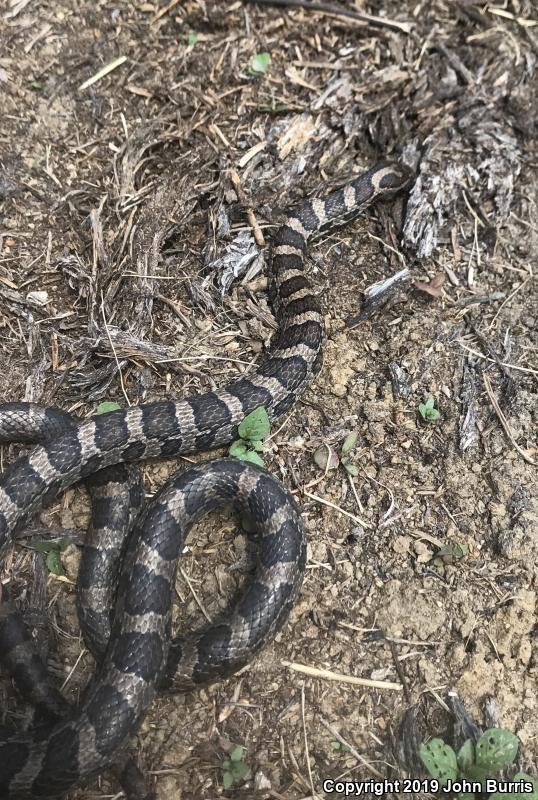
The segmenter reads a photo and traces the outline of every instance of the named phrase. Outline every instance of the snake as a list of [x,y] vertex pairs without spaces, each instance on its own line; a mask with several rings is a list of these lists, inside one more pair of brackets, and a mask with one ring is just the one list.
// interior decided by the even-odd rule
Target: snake
[[[254,464],[231,458],[211,459],[173,476],[140,512],[125,541],[117,570],[113,612],[103,645],[99,645],[96,672],[79,706],[63,719],[0,739],[0,799],[27,800],[58,797],[110,766],[139,727],[158,690],[176,685],[183,690],[233,674],[267,644],[284,623],[297,597],[305,570],[306,546],[300,511],[290,492],[272,474]],[[321,368],[325,334],[322,311],[315,289],[305,273],[307,244],[355,218],[375,202],[393,197],[410,185],[412,175],[406,166],[385,160],[323,197],[307,198],[288,213],[271,238],[268,290],[278,326],[269,349],[254,370],[218,389],[184,399],[158,401],[94,415],[73,425],[59,416],[52,428],[32,450],[9,466],[0,480],[0,558],[29,517],[64,490],[78,481],[97,480],[98,473],[148,459],[167,458],[213,449],[233,442],[242,419],[262,406],[272,422],[290,410]],[[239,599],[215,622],[187,636],[171,638],[172,599],[178,559],[190,528],[204,513],[229,504],[251,518],[260,541],[256,572]],[[4,439],[17,440],[21,430],[34,429],[30,422],[53,413],[27,404],[0,404],[0,426]],[[13,641],[10,646],[9,613],[5,613],[4,651],[24,649],[19,626],[13,626]]]

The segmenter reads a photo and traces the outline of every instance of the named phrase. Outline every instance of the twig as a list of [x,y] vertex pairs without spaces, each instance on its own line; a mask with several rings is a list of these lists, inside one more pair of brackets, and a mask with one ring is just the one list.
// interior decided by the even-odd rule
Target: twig
[[466,307],[471,305],[488,303],[503,300],[506,296],[505,292],[492,292],[488,294],[476,295],[472,295],[468,297],[461,298],[454,303],[455,306],[460,307]]
[[81,84],[78,88],[80,92],[91,86],[100,80],[121,65],[127,60],[127,56],[121,56],[101,69],[90,78]]
[[450,50],[442,43],[438,43],[436,46],[437,50],[443,54],[451,66],[467,84],[473,84],[475,80],[472,74],[455,53]]
[[311,767],[310,760],[305,714],[305,692],[304,681],[301,687],[301,712],[305,751],[305,757],[308,775],[312,796],[315,796],[315,792]]
[[531,279],[531,276],[530,276],[525,280],[517,287],[511,293],[504,301],[500,306],[488,327],[490,329],[491,329],[499,316],[502,310],[513,298],[516,294],[524,288]]
[[150,24],[152,25],[165,15],[177,5],[181,0],[172,0],[168,4],[158,11],[150,20]]
[[322,717],[320,717],[320,722],[331,734],[338,741],[349,750],[349,751],[356,759],[358,761],[365,766],[367,770],[378,778],[382,779],[385,777],[363,757],[358,752],[352,745],[341,736],[341,734]]
[[156,298],[170,307],[174,312],[181,320],[185,326],[185,327],[190,328],[191,326],[190,322],[187,316],[184,314],[179,305],[179,303],[171,299],[166,296],[156,292]]
[[180,571],[182,576],[186,582],[192,594],[195,601],[205,617],[210,624],[212,621],[211,617],[208,614],[203,604],[197,594],[188,576],[184,570],[180,566]]
[[486,350],[495,361],[500,371],[507,381],[507,385],[513,385],[513,378],[502,364],[500,358],[493,347],[489,343],[481,332],[476,326],[471,319],[467,319],[467,323],[471,330],[478,340],[482,347]]
[[389,645],[395,669],[400,680],[402,684],[405,699],[409,706],[411,704],[411,697],[405,676],[404,672],[399,660],[398,655],[394,641],[390,640],[386,640]]
[[347,477],[356,501],[358,507],[360,512],[364,514],[364,509],[361,502],[351,474],[348,473]]
[[230,178],[236,192],[239,200],[245,211],[249,223],[252,229],[257,246],[264,247],[265,243],[264,237],[251,205],[241,185],[240,176],[234,171],[230,171]]
[[308,497],[322,504],[332,508],[336,510],[345,516],[346,516],[365,528],[370,528],[372,527],[369,523],[354,515],[346,511],[339,506],[325,499],[304,490],[303,493]]
[[323,668],[317,668],[295,662],[281,661],[282,665],[294,671],[314,677],[322,678],[328,680],[373,688],[401,691],[403,687],[399,683],[362,678],[357,677],[334,672]]
[[491,363],[496,363],[507,368],[532,374],[538,375],[538,369],[536,369],[525,367],[515,364],[504,362],[499,362],[495,359],[468,346],[461,341],[457,341],[459,345],[468,352],[475,356],[486,360]]
[[485,388],[491,403],[501,423],[506,435],[517,451],[527,463],[535,466],[536,462],[526,454],[524,450],[518,445],[511,430],[508,422],[493,392],[489,376],[485,372],[483,375],[483,380]]
[[105,329],[106,331],[110,346],[114,356],[119,375],[122,392],[128,405],[131,406],[131,403],[125,388],[121,367],[114,344],[111,337],[105,313],[104,304],[104,298],[101,292],[101,312]]
[[251,4],[275,5],[279,6],[301,8],[317,12],[343,16],[356,21],[400,31],[406,34],[410,34],[411,30],[411,23],[402,23],[397,21],[375,16],[356,10],[352,10],[327,2],[309,2],[306,0],[245,0]]
[[61,686],[61,690],[64,690],[78,666],[81,660],[87,651],[85,648],[82,648],[75,662]]

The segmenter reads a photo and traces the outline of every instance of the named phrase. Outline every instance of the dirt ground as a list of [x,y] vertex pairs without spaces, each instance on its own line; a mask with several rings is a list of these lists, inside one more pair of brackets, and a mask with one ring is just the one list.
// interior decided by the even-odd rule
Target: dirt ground
[[[455,692],[477,726],[501,725],[516,733],[521,743],[518,767],[538,776],[536,414],[538,300],[533,272],[537,249],[536,63],[538,56],[538,14],[532,0],[506,0],[495,5],[469,0],[377,0],[340,5],[375,17],[361,20],[311,10],[191,0],[171,4],[9,0],[1,12],[0,89],[0,396],[5,400],[28,399],[90,415],[104,399],[123,404],[200,393],[246,371],[268,344],[275,325],[266,291],[265,269],[243,206],[250,204],[266,235],[287,205],[341,182],[382,158],[403,158],[418,177],[407,203],[376,209],[310,248],[308,270],[322,297],[328,335],[323,370],[301,402],[273,427],[265,464],[292,489],[303,511],[308,538],[308,571],[299,600],[281,634],[241,675],[193,693],[158,697],[135,742],[140,765],[151,776],[158,798],[322,798],[325,778],[425,777],[404,755],[413,741],[452,733],[449,692]],[[235,519],[220,515],[197,525],[177,585],[178,625],[198,623],[220,611],[248,571],[248,547]],[[75,702],[94,667],[79,637],[72,585],[79,550],[74,544],[62,555],[67,576],[47,575],[51,668]],[[77,486],[34,522],[78,541],[88,517],[85,491]],[[3,566],[3,584],[26,607],[44,556],[18,544]],[[341,467],[323,474],[312,455],[322,445],[338,450],[350,431],[357,431],[354,478]],[[388,302],[349,327],[363,306],[364,290],[406,267],[411,273]],[[21,725],[27,714],[7,680],[0,683],[0,723]],[[250,776],[223,789],[227,753],[241,744]],[[118,797],[118,784],[108,774],[70,796],[73,800]],[[148,494],[186,459],[143,467]],[[418,407],[432,396],[439,418],[425,422]],[[239,174],[244,199],[232,188],[231,170]],[[329,671],[312,677],[289,664]],[[379,682],[373,687],[348,682],[353,676]],[[19,450],[3,448],[5,465]]]

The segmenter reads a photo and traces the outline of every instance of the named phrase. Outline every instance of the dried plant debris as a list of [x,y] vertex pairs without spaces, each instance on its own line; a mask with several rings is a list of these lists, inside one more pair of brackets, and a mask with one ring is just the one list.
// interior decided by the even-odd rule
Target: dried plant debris
[[[438,64],[437,84],[434,84],[435,70],[429,73],[418,113],[424,115],[428,108],[432,112],[429,120],[424,119],[424,127],[428,132],[419,145],[417,139],[405,149],[405,158],[410,163],[420,161],[419,173],[408,203],[408,213],[404,231],[405,241],[421,256],[431,255],[440,239],[458,216],[456,209],[463,211],[463,191],[470,191],[488,209],[493,221],[502,222],[509,214],[513,196],[514,184],[522,168],[524,154],[515,132],[516,122],[512,116],[506,114],[506,103],[514,87],[512,78],[504,69],[503,60],[492,52],[487,59],[478,60],[470,49],[466,56],[476,62],[474,73],[462,65],[457,72],[452,68],[454,61],[442,45],[437,47],[440,57],[431,61]],[[527,103],[531,101],[533,64],[522,69],[522,82],[519,87],[527,97]],[[435,29],[431,39],[435,42]]]
[[412,286],[417,290],[436,299],[442,296],[442,288],[445,282],[445,275],[442,273],[436,273],[428,283],[421,281],[415,281]]
[[398,400],[400,398],[405,398],[409,396],[411,391],[409,384],[409,378],[402,366],[395,362],[391,362],[388,366],[394,400]]
[[[483,731],[473,720],[456,692],[450,691],[447,695],[447,700],[454,718],[453,726],[454,730],[454,743],[456,747],[460,747],[466,740],[478,741]],[[485,727],[490,727],[489,724]]]
[[388,278],[370,286],[364,291],[365,299],[360,312],[357,316],[347,321],[347,327],[354,327],[364,320],[374,316],[389,303],[401,298],[403,292],[411,279],[411,275],[408,268],[404,268]]
[[460,419],[459,442],[459,446],[462,452],[474,445],[477,439],[477,432],[476,428],[477,418],[477,396],[476,383],[474,371],[469,359],[465,358],[463,364],[463,375],[461,395],[462,409],[462,415]]
[[263,256],[251,233],[242,229],[226,247],[225,252],[213,261],[206,265],[215,276],[222,294],[226,294],[235,280],[240,277],[246,282],[250,281],[260,273],[264,267]]

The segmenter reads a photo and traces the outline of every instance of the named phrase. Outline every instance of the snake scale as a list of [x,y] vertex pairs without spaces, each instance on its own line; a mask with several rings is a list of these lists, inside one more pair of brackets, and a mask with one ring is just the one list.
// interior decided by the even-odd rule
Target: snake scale
[[[96,674],[79,707],[63,720],[0,740],[0,799],[16,800],[57,797],[109,766],[138,728],[159,687],[171,685],[176,674],[183,689],[233,673],[270,639],[283,623],[297,596],[305,566],[305,544],[300,512],[288,491],[271,474],[251,464],[227,458],[209,461],[173,477],[138,515],[121,556],[112,622],[103,644],[94,646],[99,660]],[[150,458],[176,456],[226,445],[235,438],[238,424],[252,411],[263,405],[272,421],[290,409],[321,367],[324,332],[322,310],[303,269],[307,242],[355,218],[375,201],[393,196],[410,184],[410,171],[394,162],[383,162],[323,198],[308,199],[289,214],[272,239],[270,273],[271,295],[278,326],[270,351],[253,372],[218,390],[174,402],[160,401],[94,416],[77,424],[52,420],[53,430],[31,452],[10,466],[0,480],[0,554],[4,554],[14,534],[29,517],[64,489],[81,480],[97,481],[96,472]],[[261,540],[256,573],[244,594],[219,622],[186,638],[171,640],[171,608],[177,561],[192,522],[211,509],[230,503],[251,516]],[[23,404],[0,405],[0,432],[5,440],[32,440],[35,418],[53,413]],[[9,662],[10,634],[13,652],[25,649],[19,626],[9,627],[10,614],[4,613],[4,647]],[[100,573],[99,548],[88,547],[96,581]]]

